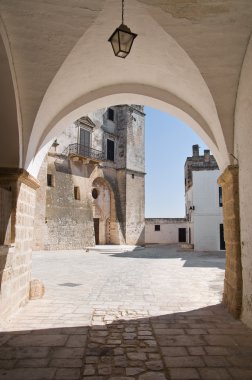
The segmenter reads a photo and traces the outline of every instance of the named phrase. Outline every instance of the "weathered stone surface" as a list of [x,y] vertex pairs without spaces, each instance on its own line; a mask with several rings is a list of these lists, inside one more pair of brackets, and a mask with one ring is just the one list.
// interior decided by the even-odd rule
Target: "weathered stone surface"
[[[131,105],[123,105],[109,108],[114,111],[114,120],[108,119],[108,109],[98,110],[89,115],[88,122],[86,116],[80,119],[57,137],[57,142],[53,143],[38,175],[41,183],[36,204],[34,248],[51,250],[68,249],[79,249],[95,246],[94,218],[99,225],[99,231],[96,237],[97,244],[144,244],[144,148],[144,119],[143,106]],[[101,160],[93,161],[91,152],[81,148],[69,156],[65,149],[71,144],[84,143],[79,140],[83,129],[88,133],[92,134],[91,148],[102,156]],[[108,159],[107,154],[107,141],[114,142],[114,159]],[[97,196],[93,198],[92,193],[95,188]],[[47,176],[50,176],[50,183],[47,187]]]
[[131,352],[133,353],[128,353],[127,355],[129,359],[134,360],[145,361],[147,358],[146,354],[143,352]]
[[137,375],[145,370],[143,369],[145,368],[133,367],[128,367],[130,368],[126,368],[126,375],[128,376],[132,376]]
[[154,372],[148,372],[139,376],[139,380],[154,380],[152,379],[159,380],[167,380],[167,378],[164,373]]
[[45,288],[43,282],[37,279],[32,279],[30,282],[30,286],[29,299],[32,300],[39,299],[43,297],[45,292]]
[[8,188],[8,197],[4,199],[7,203],[4,207],[6,215],[1,216],[0,227],[3,245],[6,236],[6,246],[0,246],[0,262],[1,284],[0,317],[1,315],[0,323],[4,324],[9,318],[12,313],[16,311],[28,301],[29,295],[29,286],[31,267],[31,250],[33,235],[33,225],[35,204],[36,190],[39,186],[39,182],[23,169],[17,168],[0,168],[0,187]]
[[223,301],[233,315],[237,318],[240,316],[242,303],[242,273],[241,258],[240,225],[239,200],[238,166],[228,166],[224,172],[219,178],[218,182],[222,186],[223,196],[224,227],[224,234],[226,245],[226,253],[227,257],[226,266],[224,286]]

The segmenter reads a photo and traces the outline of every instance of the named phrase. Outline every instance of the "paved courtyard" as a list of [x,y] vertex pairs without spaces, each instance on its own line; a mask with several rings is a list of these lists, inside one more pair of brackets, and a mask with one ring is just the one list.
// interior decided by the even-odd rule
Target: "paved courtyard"
[[11,380],[47,380],[51,379],[64,380],[109,380],[222,379],[252,380],[252,333],[240,322],[233,319],[220,304],[222,293],[225,259],[223,253],[195,253],[187,251],[179,251],[177,246],[141,248],[126,251],[125,247],[109,247],[86,251],[37,252],[33,253],[33,278],[40,278],[44,283],[47,290],[43,299],[30,302],[5,325],[0,336],[0,379]]

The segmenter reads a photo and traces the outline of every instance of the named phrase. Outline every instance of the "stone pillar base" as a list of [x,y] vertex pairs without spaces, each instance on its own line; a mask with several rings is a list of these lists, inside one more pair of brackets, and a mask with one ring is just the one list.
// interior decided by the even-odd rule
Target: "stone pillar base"
[[240,233],[239,197],[238,170],[238,166],[233,166],[229,165],[225,170],[218,180],[219,185],[222,187],[223,201],[224,227],[224,235],[226,247],[226,265],[224,287],[223,301],[232,315],[236,318],[240,317],[242,305],[242,275],[241,256]]
[[30,282],[30,286],[29,299],[31,300],[40,299],[44,296],[45,290],[44,284],[40,280],[36,279],[32,279]]

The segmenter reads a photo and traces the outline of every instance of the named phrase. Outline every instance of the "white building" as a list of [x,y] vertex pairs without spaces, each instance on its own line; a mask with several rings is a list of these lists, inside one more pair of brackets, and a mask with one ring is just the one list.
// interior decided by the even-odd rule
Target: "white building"
[[183,243],[187,241],[188,237],[187,237],[189,229],[188,228],[188,221],[184,218],[145,218],[145,244],[175,244],[179,242]]
[[197,251],[205,250],[210,251],[214,251],[222,249],[225,249],[223,234],[223,218],[221,196],[221,189],[216,182],[220,174],[219,170],[203,170],[201,171],[192,171],[192,185],[186,193],[186,207],[189,221],[188,226],[189,231],[188,236],[188,242],[194,245],[194,249]]
[[211,155],[209,150],[204,150],[204,155],[199,156],[199,146],[194,144],[192,157],[188,157],[185,164],[185,191],[186,215],[188,222],[188,243],[193,244],[196,251],[202,250],[213,251],[225,249],[225,245],[223,233],[222,191],[218,185],[217,180],[220,174],[217,164],[213,156]]
[[204,155],[199,156],[199,145],[193,145],[193,155],[187,158],[185,165],[185,196],[186,218],[145,218],[145,240],[146,244],[164,244],[185,243],[192,244],[195,251],[216,251],[225,249],[225,245],[223,233],[222,191],[216,182],[220,174],[217,163],[209,150],[204,150]]

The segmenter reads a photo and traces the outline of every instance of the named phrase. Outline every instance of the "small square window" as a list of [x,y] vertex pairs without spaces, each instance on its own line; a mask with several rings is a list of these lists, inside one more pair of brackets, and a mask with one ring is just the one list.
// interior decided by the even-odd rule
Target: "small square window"
[[54,178],[52,174],[47,174],[47,186],[49,187],[53,187],[54,185]]
[[80,200],[80,188],[78,186],[74,186],[74,199],[76,200]]
[[108,119],[112,121],[114,121],[114,110],[110,108],[108,108]]
[[155,231],[160,231],[160,225],[155,225]]

